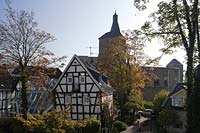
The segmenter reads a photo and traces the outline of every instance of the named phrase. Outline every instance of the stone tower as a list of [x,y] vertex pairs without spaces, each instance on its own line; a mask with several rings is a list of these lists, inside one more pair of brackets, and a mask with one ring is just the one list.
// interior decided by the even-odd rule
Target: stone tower
[[98,57],[101,58],[102,55],[104,50],[108,47],[112,45],[112,42],[118,38],[119,37],[123,37],[120,31],[119,25],[118,22],[118,16],[115,11],[115,14],[113,16],[113,21],[112,26],[110,32],[108,32],[103,35],[99,38],[99,53]]

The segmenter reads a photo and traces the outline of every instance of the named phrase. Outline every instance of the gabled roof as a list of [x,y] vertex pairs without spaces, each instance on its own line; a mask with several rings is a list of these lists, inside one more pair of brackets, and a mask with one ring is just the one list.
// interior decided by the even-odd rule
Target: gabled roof
[[[105,88],[107,87],[110,85],[108,85],[105,87],[105,86],[106,85],[102,86],[103,84],[101,84],[99,80],[99,76],[101,75],[99,71],[96,71],[98,70],[90,66],[92,65],[88,63],[87,59],[91,59],[89,57],[85,56],[80,56],[74,55],[63,72],[55,86],[54,89],[58,86],[58,84],[61,80],[64,75],[67,71],[71,64],[74,60],[74,59],[78,60],[78,61],[82,66],[88,74],[92,79],[99,89],[103,92],[109,93],[111,92],[111,89]],[[106,76],[102,76],[104,80],[102,81],[104,84],[107,84],[106,81],[107,83],[107,79]],[[106,82],[104,82],[105,79]],[[113,91],[114,91],[114,89],[112,90]],[[110,88],[112,88],[111,86]]]
[[176,59],[172,59],[167,65],[167,67],[171,66],[172,65],[183,65]]
[[90,72],[95,79],[95,81],[96,79],[99,83],[101,79],[102,80],[106,83],[108,83],[108,77],[104,75],[100,74],[102,73],[98,71],[96,65],[97,67],[97,58],[99,57],[94,57],[82,56],[78,56],[80,59],[84,64]]
[[162,107],[167,108],[172,108],[180,110],[183,110],[185,108],[181,107],[176,107],[172,106],[172,101],[171,96],[172,96],[183,90],[186,90],[187,88],[185,83],[177,83],[176,85],[170,93],[165,100],[162,105]]
[[168,95],[171,96],[177,93],[183,89],[186,90],[186,88],[187,88],[185,83],[177,83],[170,94]]
[[117,37],[118,36],[122,36],[121,31],[120,33],[120,29],[118,23],[118,15],[115,13],[113,16],[113,21],[112,26],[110,32],[108,32],[101,36],[99,39],[110,38]]

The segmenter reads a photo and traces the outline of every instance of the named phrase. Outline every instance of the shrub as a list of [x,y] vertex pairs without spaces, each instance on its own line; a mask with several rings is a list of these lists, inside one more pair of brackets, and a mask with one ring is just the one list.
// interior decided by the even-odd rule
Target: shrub
[[177,113],[173,110],[167,109],[162,110],[159,114],[159,116],[157,122],[157,128],[159,132],[166,132],[169,128],[169,127],[177,124],[179,120],[179,117]]
[[[89,132],[99,133],[101,130],[101,123],[99,120],[92,118],[87,120],[83,120],[77,121],[66,119],[66,117],[67,113],[64,111],[54,110],[47,113],[45,113],[42,115],[39,114],[33,115],[29,113],[27,115],[27,119],[25,119],[20,116],[18,116],[11,121],[5,121],[7,122],[0,121],[0,133],[6,133],[8,132],[13,133],[14,130],[14,132],[25,133],[25,132],[32,133],[79,133],[91,133]],[[15,128],[17,129],[15,132]],[[8,130],[9,127],[9,132]]]
[[92,119],[88,119],[87,122],[86,127],[84,127],[84,133],[99,133],[101,130],[101,122],[98,120],[94,118],[90,118]]
[[144,107],[147,109],[152,109],[154,106],[153,102],[149,101],[144,101]]
[[119,132],[126,130],[128,127],[129,126],[125,123],[121,121],[115,121],[113,125],[114,129],[118,131]]
[[162,90],[155,95],[153,103],[154,107],[155,108],[153,108],[156,113],[159,113],[162,109],[161,105],[162,107],[162,104],[168,95],[170,93],[166,90]]

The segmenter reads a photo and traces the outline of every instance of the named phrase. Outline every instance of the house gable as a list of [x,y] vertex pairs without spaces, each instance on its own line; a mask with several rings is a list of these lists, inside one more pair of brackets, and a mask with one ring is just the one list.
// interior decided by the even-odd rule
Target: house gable
[[86,119],[92,117],[100,118],[101,115],[100,115],[102,108],[101,104],[102,100],[102,94],[103,92],[101,87],[97,81],[94,78],[83,62],[80,60],[78,56],[74,55],[68,65],[65,69],[57,83],[53,91],[54,91],[55,101],[55,108],[60,110],[64,110],[66,109],[68,104],[72,104],[72,109],[70,110],[70,114],[68,117],[75,120],[80,119]]
[[185,106],[186,94],[186,90],[184,89],[182,89],[172,95],[170,96],[172,100],[172,104],[171,102],[172,106],[177,107],[184,107]]

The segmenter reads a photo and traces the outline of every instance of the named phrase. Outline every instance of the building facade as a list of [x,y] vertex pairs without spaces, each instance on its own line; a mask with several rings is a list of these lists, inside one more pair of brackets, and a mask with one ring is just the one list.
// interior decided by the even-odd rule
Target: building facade
[[144,100],[151,101],[153,100],[155,95],[160,91],[163,89],[168,90],[170,93],[174,87],[177,83],[179,83],[183,82],[183,66],[178,60],[174,59],[173,60],[169,62],[166,66],[167,67],[146,67],[144,68],[147,74],[148,75],[152,75],[152,79],[148,82],[147,81],[143,90],[142,89],[143,93]]
[[94,117],[94,118],[101,119],[101,114],[103,110],[103,106],[106,101],[108,102],[111,112],[109,113],[112,113],[113,100],[113,90],[111,86],[110,87],[107,81],[107,77],[103,75],[98,71],[97,70],[93,64],[97,58],[95,58],[84,56],[80,56],[74,55],[68,65],[63,72],[54,89],[55,99],[55,108],[59,110],[65,110],[69,107],[66,105],[71,105],[70,112],[68,116],[68,118],[75,120],[79,120],[86,119]]

